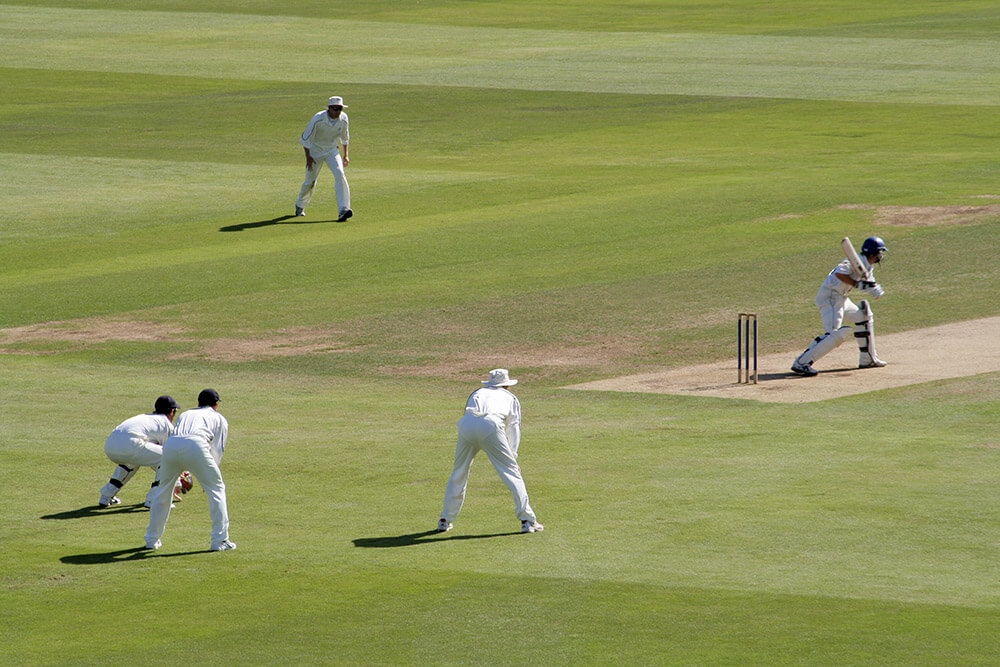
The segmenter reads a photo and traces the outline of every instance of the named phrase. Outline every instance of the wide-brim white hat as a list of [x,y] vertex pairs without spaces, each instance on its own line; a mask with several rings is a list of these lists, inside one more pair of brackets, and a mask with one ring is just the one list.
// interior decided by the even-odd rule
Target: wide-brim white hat
[[484,385],[493,387],[512,386],[517,384],[518,380],[509,378],[509,372],[507,369],[500,368],[489,371],[489,380],[481,382]]
[[333,96],[329,98],[328,106],[339,106],[345,108],[349,106],[343,103],[343,97],[337,96]]

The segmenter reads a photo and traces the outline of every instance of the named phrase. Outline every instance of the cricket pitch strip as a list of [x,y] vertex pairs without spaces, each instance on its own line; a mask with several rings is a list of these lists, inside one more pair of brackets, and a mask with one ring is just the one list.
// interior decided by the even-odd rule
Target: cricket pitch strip
[[632,392],[747,399],[765,402],[796,403],[813,402],[938,380],[970,376],[1000,370],[1000,316],[950,324],[875,337],[879,357],[889,363],[885,368],[857,369],[858,349],[852,338],[821,360],[817,367],[819,374],[813,377],[801,377],[790,372],[790,365],[808,341],[804,341],[801,349],[779,354],[762,355],[759,359],[758,384],[738,384],[735,354],[721,362],[659,372],[651,372],[572,385],[564,388],[579,390]]

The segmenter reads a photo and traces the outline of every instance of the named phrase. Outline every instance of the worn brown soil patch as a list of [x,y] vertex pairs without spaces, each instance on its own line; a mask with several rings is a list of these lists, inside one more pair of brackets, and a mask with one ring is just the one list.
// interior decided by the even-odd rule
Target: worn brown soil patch
[[594,343],[580,344],[572,346],[550,346],[527,349],[504,348],[463,355],[455,355],[418,365],[394,366],[383,367],[378,370],[387,374],[444,379],[465,379],[481,375],[486,369],[500,367],[568,370],[573,369],[591,369],[619,365],[640,349],[643,341],[625,338]]
[[[80,349],[107,342],[164,342],[187,343],[191,350],[170,356],[171,359],[198,358],[219,361],[237,362],[275,357],[348,351],[352,349],[342,341],[338,332],[312,328],[293,328],[282,330],[271,336],[254,338],[225,338],[200,341],[191,337],[189,331],[179,325],[140,321],[88,318],[79,320],[57,321],[4,329],[0,329],[0,353],[36,355],[51,354],[68,349]],[[30,344],[27,348],[7,346]]]
[[[850,341],[820,361],[818,377],[802,378],[788,370],[799,349],[759,358],[757,386],[736,383],[735,359],[679,369],[652,372],[574,385],[570,389],[655,393],[749,399],[768,402],[810,402],[897,387],[1000,370],[1000,316],[881,336],[876,340],[880,356],[890,363],[886,368],[857,370],[857,347]],[[198,358],[235,362],[284,356],[350,353],[360,351],[349,333],[331,328],[287,328],[267,337],[196,340],[182,326],[153,322],[91,318],[0,329],[0,354],[45,354],[87,347],[111,341],[182,342],[190,349],[171,358]],[[526,349],[501,349],[435,360],[419,365],[378,368],[377,372],[414,377],[463,378],[480,374],[486,368],[500,366],[562,370],[580,369],[586,372],[622,364],[642,347],[642,340],[625,337],[596,343]]]
[[[873,223],[877,225],[913,227],[970,224],[1000,216],[1000,204],[993,204],[976,206],[964,205],[940,206],[880,206],[861,204],[845,204],[837,208],[844,209],[873,211]],[[993,195],[981,195],[977,198],[993,198]]]
[[29,352],[3,346],[16,344],[57,341],[76,345],[70,347],[85,347],[92,344],[114,341],[158,342],[186,340],[182,336],[186,331],[181,327],[164,323],[94,318],[49,322],[4,329],[0,329],[0,353],[13,354],[45,354],[57,350],[45,350],[44,346]]
[[302,327],[282,329],[272,336],[258,337],[223,338],[204,341],[196,349],[175,355],[170,358],[200,358],[214,361],[237,362],[270,358],[315,354],[338,353],[357,351],[360,347],[352,346],[344,341],[341,332],[319,328]]
[[653,372],[573,385],[566,388],[585,390],[654,393],[748,399],[766,402],[806,403],[933,381],[1000,371],[1000,316],[881,336],[876,339],[878,355],[890,365],[876,369],[857,369],[858,349],[850,340],[821,360],[817,367],[820,372],[816,377],[801,377],[791,373],[789,367],[801,349],[759,357],[758,362],[758,385],[737,384],[736,357],[721,362],[659,372]]

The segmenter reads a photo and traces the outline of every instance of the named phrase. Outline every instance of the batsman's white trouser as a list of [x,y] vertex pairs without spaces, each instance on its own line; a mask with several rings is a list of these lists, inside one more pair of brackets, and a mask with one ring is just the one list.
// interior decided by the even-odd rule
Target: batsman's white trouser
[[843,326],[845,318],[855,324],[859,320],[858,316],[859,308],[849,298],[831,289],[823,288],[816,295],[815,302],[820,311],[824,332],[832,332]]
[[[108,498],[113,497],[136,473],[139,467],[145,466],[157,471],[161,460],[162,452],[162,446],[153,442],[131,437],[120,431],[114,431],[107,440],[105,446],[105,453],[111,461],[118,464],[108,483],[101,490],[101,496]],[[151,500],[159,476],[157,472],[156,478],[147,496],[147,500]]]
[[815,301],[820,310],[825,334],[816,338],[795,362],[805,365],[814,363],[837,347],[850,337],[851,327],[843,324],[846,319],[855,325],[855,335],[859,348],[860,355],[859,364],[864,365],[875,357],[873,319],[870,307],[867,301],[862,301],[862,308],[855,304],[848,298],[832,290],[824,288],[818,292]]
[[515,503],[516,514],[520,520],[534,522],[536,517],[530,505],[525,485],[516,458],[508,442],[503,424],[498,424],[488,418],[465,414],[458,423],[459,432],[456,448],[454,469],[447,485],[442,515],[448,522],[453,522],[463,506],[471,464],[478,451],[482,450],[486,453],[501,479],[511,492]]
[[339,213],[351,207],[350,190],[343,164],[343,160],[339,151],[335,151],[323,159],[314,159],[312,166],[306,169],[306,174],[296,206],[303,209],[307,207],[311,200],[319,174],[325,162],[333,174],[335,181],[335,188]]
[[229,521],[225,486],[219,467],[211,453],[209,443],[201,438],[185,436],[170,436],[164,446],[160,469],[161,483],[152,500],[149,525],[145,537],[147,545],[152,545],[162,537],[170,513],[173,490],[181,473],[188,469],[207,493],[210,516],[212,520],[211,549],[229,539]]

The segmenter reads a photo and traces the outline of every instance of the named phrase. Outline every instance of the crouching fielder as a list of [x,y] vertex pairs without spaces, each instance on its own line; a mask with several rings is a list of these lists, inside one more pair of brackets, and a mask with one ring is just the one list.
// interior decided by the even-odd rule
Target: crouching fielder
[[[869,237],[863,243],[860,255],[862,264],[868,275],[859,275],[847,258],[830,272],[817,293],[815,303],[819,307],[825,333],[815,339],[803,353],[796,358],[791,368],[794,373],[805,376],[814,376],[819,372],[813,368],[813,364],[844,342],[853,334],[859,347],[859,368],[883,367],[888,365],[876,355],[872,310],[867,299],[856,305],[846,296],[854,288],[876,299],[884,294],[882,287],[874,281],[873,270],[887,249],[882,239],[877,237]],[[844,325],[845,320],[855,326]]]
[[173,431],[173,420],[179,406],[171,396],[165,395],[156,399],[153,413],[134,416],[128,419],[115,428],[105,442],[105,453],[110,460],[118,465],[107,483],[100,491],[99,507],[104,508],[118,504],[122,501],[116,495],[136,473],[139,467],[150,467],[157,473],[144,502],[149,507],[160,481],[159,469],[162,452],[162,445]]
[[521,410],[519,400],[507,389],[519,381],[510,378],[507,369],[493,369],[489,375],[489,380],[481,382],[484,386],[472,393],[466,403],[465,413],[458,423],[458,438],[453,472],[447,484],[443,509],[437,530],[443,532],[451,529],[453,522],[463,506],[471,464],[479,449],[485,452],[503,482],[512,493],[517,516],[521,521],[521,533],[533,533],[543,530],[532,509],[517,460],[520,437]]
[[145,548],[158,549],[170,514],[171,496],[170,490],[183,471],[189,470],[205,490],[212,522],[211,551],[235,550],[236,545],[229,540],[229,520],[225,485],[219,468],[228,435],[228,420],[217,412],[219,393],[212,389],[204,389],[198,396],[199,407],[182,413],[178,419],[174,433],[164,442],[160,471],[162,481],[166,482],[153,498],[149,523],[145,537]]

